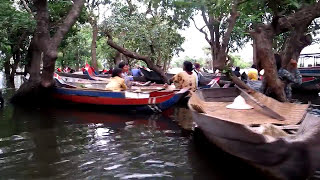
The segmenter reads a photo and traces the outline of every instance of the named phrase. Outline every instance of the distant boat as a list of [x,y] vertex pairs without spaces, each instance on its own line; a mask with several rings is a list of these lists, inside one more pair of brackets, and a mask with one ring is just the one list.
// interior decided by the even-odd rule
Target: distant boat
[[299,68],[298,68],[300,72],[303,77],[320,77],[320,53],[312,53],[310,54],[301,54],[299,58],[298,65],[299,63]]
[[[306,111],[309,105],[305,104],[300,104],[282,103],[258,93],[253,94],[254,97],[284,117],[285,121],[279,121],[261,113],[261,109],[257,108],[254,103],[247,100],[248,104],[254,107],[254,109],[244,110],[227,109],[226,106],[232,102],[234,98],[240,94],[235,88],[218,89],[207,89],[199,90],[191,96],[188,104],[192,112],[192,116],[197,126],[211,143],[230,154],[248,162],[254,166],[259,168],[276,178],[283,179],[306,179],[319,167],[320,157],[318,156],[319,152],[320,144],[319,140],[320,136],[320,118],[309,114],[306,117]],[[300,126],[295,124],[301,123]]]

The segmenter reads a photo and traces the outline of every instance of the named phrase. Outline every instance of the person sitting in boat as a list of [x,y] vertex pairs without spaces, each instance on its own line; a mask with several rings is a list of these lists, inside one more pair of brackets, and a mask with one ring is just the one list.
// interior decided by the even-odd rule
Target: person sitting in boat
[[285,84],[284,90],[286,94],[287,99],[290,100],[291,100],[292,96],[292,90],[291,86],[294,84],[302,84],[302,77],[298,69],[297,68],[297,61],[293,59],[291,59],[289,64],[287,70],[281,67],[278,71],[278,75],[279,77]]
[[234,71],[234,74],[238,77],[242,76],[241,75],[240,71],[240,67],[236,67]]
[[258,71],[256,67],[257,66],[253,64],[249,70],[248,71],[248,76],[249,80],[253,81],[257,81],[258,79]]
[[118,68],[114,68],[112,72],[112,76],[109,83],[106,86],[106,90],[115,91],[119,91],[128,89],[127,88],[127,87],[125,83],[125,81],[122,77],[122,69]]
[[143,76],[142,71],[141,73],[140,67],[136,66],[138,67],[133,68],[131,71],[133,77],[139,77]]
[[193,64],[189,61],[184,61],[183,65],[183,69],[184,71],[179,73],[172,77],[171,82],[172,80],[175,85],[175,87],[179,89],[186,88],[190,88],[190,90],[195,91],[197,88],[196,80],[196,76],[194,75],[192,71],[193,71]]
[[[278,74],[279,78],[281,79],[285,86],[284,85],[284,89],[286,96],[287,100],[290,101],[292,97],[292,90],[291,86],[294,84],[299,84],[299,86],[302,82],[302,77],[298,69],[297,68],[297,61],[293,59],[291,59],[287,69],[282,68],[282,60],[280,55],[279,54],[275,54],[274,57],[275,57]],[[267,95],[272,96],[271,90],[268,88],[266,88],[266,81],[263,81],[262,88],[261,86],[261,91]]]
[[122,62],[120,62],[118,66],[118,68],[122,69],[122,76],[124,79],[127,86],[130,87],[131,85],[131,81],[133,81],[133,77],[128,75],[129,69],[128,63]]
[[194,67],[195,67],[193,71],[193,73],[196,77],[197,85],[199,85],[199,82],[201,78],[203,75],[200,69],[200,64],[198,63],[194,63]]

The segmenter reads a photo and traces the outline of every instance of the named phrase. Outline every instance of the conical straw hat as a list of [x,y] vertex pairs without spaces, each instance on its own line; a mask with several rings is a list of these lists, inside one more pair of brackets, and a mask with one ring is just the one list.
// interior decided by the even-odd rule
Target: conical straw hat
[[234,99],[233,103],[226,106],[229,109],[239,109],[237,110],[245,109],[243,110],[248,109],[253,109],[253,107],[247,104],[245,100],[242,96],[238,95],[240,96],[238,96]]

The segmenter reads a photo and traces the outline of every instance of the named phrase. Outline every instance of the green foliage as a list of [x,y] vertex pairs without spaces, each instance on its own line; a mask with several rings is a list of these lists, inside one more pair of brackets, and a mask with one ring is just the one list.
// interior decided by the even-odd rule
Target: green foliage
[[195,63],[199,63],[202,68],[211,69],[211,59],[201,58],[193,58],[186,56],[187,57],[177,59],[172,62],[171,67],[174,68],[182,68],[183,66],[183,62],[185,61],[189,61],[193,63],[193,64]]
[[[105,21],[104,25],[109,29],[111,29],[115,38],[114,40],[119,44],[132,51],[134,51],[142,55],[149,56],[154,62],[156,64],[163,66],[165,63],[170,61],[172,57],[184,49],[180,47],[185,39],[177,32],[178,26],[174,24],[170,23],[169,19],[164,12],[160,13],[154,12],[158,10],[158,11],[162,12],[158,9],[153,8],[151,17],[144,12],[138,12],[136,4],[134,7],[135,9],[132,14],[129,14],[129,7],[125,3],[119,2],[113,2],[112,5],[112,16]],[[141,4],[142,6],[146,6],[145,4]]]
[[[11,57],[13,48],[16,46],[20,37],[23,33],[27,33],[27,36],[31,34],[35,26],[35,22],[34,20],[30,18],[30,14],[24,11],[18,9],[13,6],[13,1],[9,0],[3,0],[0,4],[0,10],[1,8],[0,15],[0,68],[1,70],[4,62],[3,60]],[[26,47],[28,44],[28,39],[24,39],[23,43]],[[23,48],[24,50],[27,48]]]
[[250,67],[251,65],[251,64],[242,60],[240,56],[236,55],[229,55],[231,58],[231,64],[235,67],[240,67],[241,69]]
[[[58,56],[56,63],[56,67],[63,67],[68,66],[74,69],[83,66],[86,62],[91,63],[91,50],[92,30],[91,26],[88,24],[84,25],[78,25],[77,29],[81,29],[75,34],[68,37],[65,41],[65,46],[62,46],[59,48],[60,56]],[[97,43],[97,54],[98,66],[101,70],[101,68],[111,68],[113,63],[113,58],[115,54],[115,50],[111,49],[107,44],[107,41],[105,37],[99,37]]]

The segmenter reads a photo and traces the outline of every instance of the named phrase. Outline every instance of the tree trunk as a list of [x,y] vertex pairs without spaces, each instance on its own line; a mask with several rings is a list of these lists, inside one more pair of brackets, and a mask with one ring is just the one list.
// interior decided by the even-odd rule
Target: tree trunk
[[284,91],[283,85],[281,81],[278,77],[278,74],[275,61],[274,54],[272,48],[272,43],[274,35],[273,32],[272,27],[267,25],[261,25],[256,27],[255,32],[252,32],[251,36],[252,35],[256,43],[257,63],[259,67],[261,66],[264,70],[265,71],[264,76],[265,81],[266,79],[267,87],[269,87],[276,94],[278,98],[277,99],[283,102],[286,101],[286,97]]
[[97,72],[98,70],[97,62],[96,47],[97,46],[96,43],[97,39],[98,31],[97,21],[96,18],[92,18],[91,22],[90,23],[92,27],[92,35],[91,52],[91,59],[92,59],[91,63],[93,67]]
[[[54,84],[53,77],[54,70],[57,57],[58,48],[64,37],[65,36],[80,14],[81,10],[84,5],[84,0],[74,0],[73,6],[72,7],[67,16],[59,27],[58,29],[52,38],[49,37],[50,40],[46,43],[47,46],[45,52],[44,50],[43,69],[41,79],[41,85],[44,87],[49,87],[53,85]],[[46,13],[48,13],[47,7],[46,9]],[[49,19],[48,21],[45,23],[49,23]]]
[[14,81],[14,77],[16,73],[16,70],[21,59],[21,54],[20,50],[18,50],[15,55],[14,58],[14,63],[11,67],[12,71],[11,69],[10,80],[13,81]]
[[[253,38],[253,45],[252,43],[253,49],[253,64],[257,66],[258,66],[257,61],[257,56],[256,49],[257,47],[256,42]],[[257,68],[260,69],[260,67]]]
[[[30,80],[23,84],[11,99],[11,102],[16,103],[28,104],[33,103],[42,102],[47,103],[46,98],[51,97],[47,95],[49,95],[50,91],[50,87],[54,84],[53,77],[54,70],[55,66],[55,62],[57,58],[58,47],[66,34],[74,23],[79,15],[84,4],[84,0],[73,0],[73,5],[71,9],[65,19],[60,24],[58,28],[53,37],[50,37],[49,30],[49,19],[48,4],[47,0],[34,0],[33,3],[35,7],[36,11],[35,20],[36,18],[37,26],[29,50],[33,52],[28,54],[33,57],[30,63]],[[43,67],[42,74],[40,80],[40,67],[41,59],[43,59]]]
[[304,48],[307,46],[311,45],[312,41],[312,36],[310,35],[306,35],[303,33],[307,32],[307,26],[305,25],[301,25],[301,26],[291,31],[289,36],[285,42],[283,50],[281,53],[282,61],[282,67],[287,68],[287,66],[292,58],[298,61],[300,54],[303,48]]
[[10,73],[10,61],[11,57],[6,57],[4,64],[4,68],[6,77],[6,79],[9,79]]
[[274,37],[285,32],[291,31],[290,37],[287,39],[283,54],[283,66],[286,67],[292,57],[296,56],[297,58],[303,48],[310,43],[310,36],[304,36],[305,31],[312,21],[316,18],[320,16],[320,1],[309,6],[305,6],[301,9],[290,15],[281,17],[275,16],[271,24],[258,24],[255,29],[250,33],[256,42],[257,65],[265,70],[264,78],[267,82],[267,86],[270,87],[277,97],[277,99],[281,101],[285,101],[286,97],[284,91],[283,84],[278,77],[274,56],[272,49],[272,42]]
[[28,53],[31,52],[30,54],[31,58],[28,60],[30,61],[29,64],[28,73],[29,71],[30,76],[29,80],[32,81],[36,82],[40,81],[40,70],[41,58],[41,54],[42,54],[39,48],[36,47],[35,39],[34,37],[31,41],[30,47],[29,48]]

